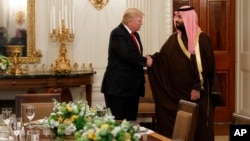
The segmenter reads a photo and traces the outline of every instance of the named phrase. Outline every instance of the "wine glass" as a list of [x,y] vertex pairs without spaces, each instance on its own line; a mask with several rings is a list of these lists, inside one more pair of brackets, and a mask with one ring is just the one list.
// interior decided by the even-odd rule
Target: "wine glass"
[[20,134],[22,126],[22,118],[15,118],[13,117],[11,121],[11,128],[15,136],[16,140],[17,141],[18,141],[18,137]]
[[11,119],[12,113],[12,108],[2,108],[2,118],[4,122],[7,126],[7,130],[9,130],[9,124]]
[[97,111],[97,115],[100,117],[104,117],[106,113],[106,107],[104,107],[100,104],[97,104],[96,107]]
[[29,128],[32,128],[31,123],[31,122],[35,115],[35,109],[34,105],[28,105],[25,110],[25,113],[27,117],[29,120]]

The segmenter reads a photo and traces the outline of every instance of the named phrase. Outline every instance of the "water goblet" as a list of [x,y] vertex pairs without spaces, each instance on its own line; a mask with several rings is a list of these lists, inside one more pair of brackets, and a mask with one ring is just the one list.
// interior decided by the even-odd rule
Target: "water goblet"
[[96,107],[97,112],[97,116],[102,117],[104,117],[106,114],[106,107],[104,107],[100,104],[97,104]]
[[11,123],[11,128],[15,136],[16,141],[18,141],[18,136],[20,135],[22,127],[22,118],[12,118]]
[[39,141],[40,139],[40,130],[35,129],[33,130],[28,130],[27,132],[27,136],[26,141]]
[[2,118],[4,122],[7,126],[7,130],[9,130],[9,126],[12,114],[12,108],[2,108]]
[[28,105],[25,110],[26,117],[29,119],[29,123],[28,127],[31,128],[32,128],[31,123],[31,122],[35,115],[35,106],[33,105]]

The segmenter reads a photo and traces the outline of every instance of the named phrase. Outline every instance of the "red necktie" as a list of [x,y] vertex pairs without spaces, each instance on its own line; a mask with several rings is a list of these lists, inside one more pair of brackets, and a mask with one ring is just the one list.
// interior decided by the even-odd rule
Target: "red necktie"
[[135,45],[136,45],[138,53],[140,54],[140,48],[137,42],[136,38],[134,34],[134,31],[133,33],[132,31],[131,36],[133,40]]

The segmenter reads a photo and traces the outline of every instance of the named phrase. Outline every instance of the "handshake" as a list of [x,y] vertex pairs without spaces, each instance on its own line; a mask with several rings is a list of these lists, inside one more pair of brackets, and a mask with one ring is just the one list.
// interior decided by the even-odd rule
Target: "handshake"
[[146,55],[147,63],[147,67],[151,67],[153,63],[153,60],[151,56],[150,55]]

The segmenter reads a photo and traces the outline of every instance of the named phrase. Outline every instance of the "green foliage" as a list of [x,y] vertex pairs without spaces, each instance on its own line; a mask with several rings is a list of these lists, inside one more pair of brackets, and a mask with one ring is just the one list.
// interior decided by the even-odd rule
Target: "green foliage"
[[0,56],[0,70],[2,71],[6,71],[8,68],[10,64],[8,57],[1,55]]

